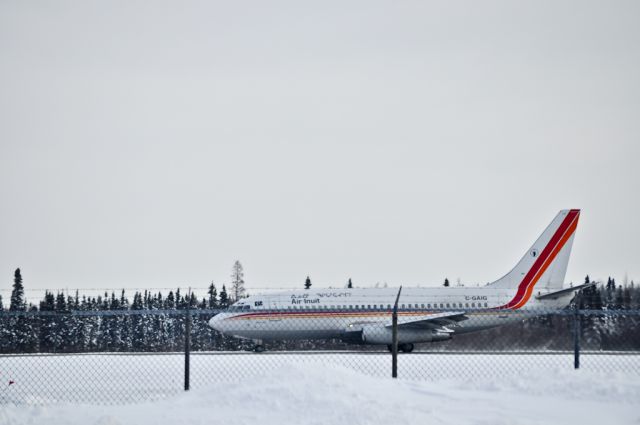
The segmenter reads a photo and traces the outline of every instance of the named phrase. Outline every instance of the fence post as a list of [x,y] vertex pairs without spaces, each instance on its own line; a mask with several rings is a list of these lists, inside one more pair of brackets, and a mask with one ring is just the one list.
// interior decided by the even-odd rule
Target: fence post
[[191,297],[191,289],[189,291],[185,313],[185,356],[184,379],[184,388],[187,392],[190,388],[190,351],[191,329],[191,315],[190,311]]
[[573,327],[574,335],[574,369],[579,369],[580,363],[580,308],[580,291],[578,291],[576,295],[574,313],[574,322]]
[[397,378],[397,363],[398,347],[398,343],[397,326],[398,328],[397,320],[397,316],[398,304],[402,286],[400,286],[394,305],[392,315],[392,378]]

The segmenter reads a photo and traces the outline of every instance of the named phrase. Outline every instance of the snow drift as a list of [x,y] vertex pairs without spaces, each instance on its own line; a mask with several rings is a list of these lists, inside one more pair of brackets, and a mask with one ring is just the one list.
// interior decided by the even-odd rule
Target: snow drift
[[455,380],[434,382],[419,382],[367,376],[346,368],[330,364],[310,363],[283,366],[264,375],[241,382],[213,385],[161,401],[123,406],[60,405],[44,407],[6,406],[0,411],[0,425],[12,425],[45,423],[49,425],[108,425],[213,424],[308,424],[341,425],[414,423],[433,424],[566,424],[639,423],[640,382],[632,376],[569,370],[550,370],[544,373],[534,372],[517,377],[472,381]]

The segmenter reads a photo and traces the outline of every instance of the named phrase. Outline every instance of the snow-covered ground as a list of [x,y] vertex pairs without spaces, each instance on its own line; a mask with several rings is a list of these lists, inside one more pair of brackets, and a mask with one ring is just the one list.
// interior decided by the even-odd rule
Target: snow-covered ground
[[635,375],[552,368],[545,371],[532,371],[515,376],[474,380],[412,381],[370,376],[336,364],[311,362],[294,362],[277,367],[253,378],[223,385],[212,383],[189,392],[152,402],[116,406],[74,405],[61,404],[46,406],[3,406],[0,410],[0,425],[42,424],[53,425],[109,425],[216,424],[318,424],[330,425],[387,424],[582,424],[640,424],[640,382]]
[[[165,354],[113,354],[0,356],[0,404],[100,403],[105,404],[136,403],[155,400],[180,394],[184,384],[184,355],[179,353]],[[293,353],[217,353],[193,353],[191,357],[191,388],[197,390],[213,384],[221,386],[236,382],[250,385],[261,376],[290,365],[316,363],[341,366],[368,375],[380,377],[390,377],[391,358],[388,353],[303,352]],[[496,378],[510,378],[529,373],[545,374],[550,370],[573,370],[573,356],[569,354],[463,354],[441,353],[434,354],[415,353],[399,356],[398,372],[401,379],[439,383],[446,380],[480,383],[489,382]],[[622,372],[640,378],[640,356],[632,354],[592,354],[581,356],[581,367],[583,371],[610,373]]]

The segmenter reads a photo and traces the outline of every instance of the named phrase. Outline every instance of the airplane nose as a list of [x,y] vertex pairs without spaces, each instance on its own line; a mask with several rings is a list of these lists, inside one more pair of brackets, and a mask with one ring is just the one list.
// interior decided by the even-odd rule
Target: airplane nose
[[209,320],[209,327],[210,327],[218,331],[221,329],[218,329],[219,325],[218,324],[220,321],[220,314],[217,314],[210,319]]
[[218,331],[222,332],[221,319],[222,319],[221,314],[217,314],[211,318],[208,323],[210,327]]

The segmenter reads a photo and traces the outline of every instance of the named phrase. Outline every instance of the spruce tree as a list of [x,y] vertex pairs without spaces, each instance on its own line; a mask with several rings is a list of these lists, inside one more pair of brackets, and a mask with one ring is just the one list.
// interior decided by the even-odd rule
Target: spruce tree
[[[144,323],[143,318],[141,314],[135,314],[131,316],[131,327],[132,347],[134,351],[142,351],[144,347],[145,339],[145,334]],[[142,295],[137,290],[134,295],[132,304],[131,305],[131,309],[136,311],[143,310],[143,304]]]
[[[36,331],[30,322],[30,317],[17,316],[9,318],[8,322],[9,336],[7,342],[10,352],[20,353],[32,351],[35,344],[36,339],[35,335]],[[26,311],[27,308],[24,296],[24,288],[22,284],[22,276],[19,268],[14,271],[14,281],[9,310],[12,311]]]
[[173,291],[170,291],[167,296],[165,303],[165,308],[171,310],[175,309],[176,307],[175,299]]
[[13,288],[10,301],[10,311],[26,311],[26,305],[24,297],[24,288],[22,282],[22,278],[20,268],[17,268],[14,273],[14,281]]
[[449,287],[450,285],[448,278],[445,278],[443,286],[445,287]]
[[[68,327],[67,318],[64,314],[55,318],[54,335],[53,348],[55,352],[60,352],[65,350],[69,345],[68,336]],[[60,292],[56,294],[54,312],[63,314],[68,312],[67,305],[67,301],[64,292]]]
[[227,308],[229,305],[229,301],[228,296],[225,285],[223,285],[221,291],[219,295],[219,304],[221,308]]
[[312,286],[310,277],[308,275],[305,281],[304,286],[306,290],[310,289],[311,285]]
[[1,313],[4,309],[2,296],[0,293],[0,311]]
[[209,296],[208,303],[208,308],[216,308],[218,304],[217,295],[217,290],[215,286],[213,281],[212,281],[209,287],[207,292]]
[[55,333],[55,325],[56,327],[55,317],[47,312],[54,312],[55,308],[55,298],[52,292],[46,291],[44,298],[40,303],[40,310],[43,314],[40,318],[40,324],[39,339],[40,351],[45,352],[49,352],[54,350],[56,334]]
[[352,288],[353,288],[352,280],[353,279],[349,278],[347,286],[347,288],[351,289]]
[[178,288],[176,291],[175,295],[176,301],[175,299],[176,308],[178,309],[182,309],[183,307],[183,301],[182,297],[180,293],[180,289]]

